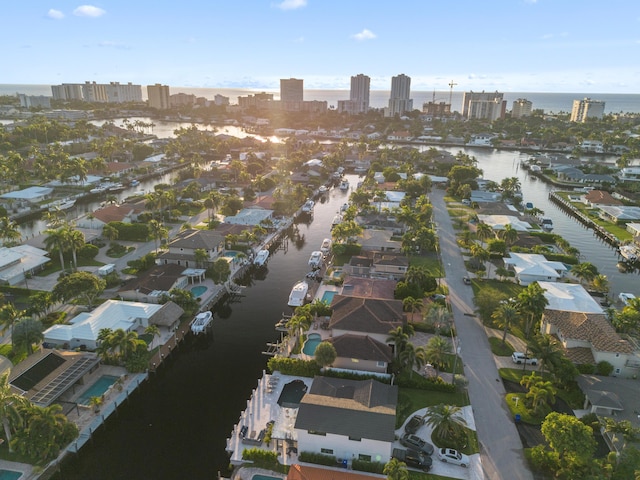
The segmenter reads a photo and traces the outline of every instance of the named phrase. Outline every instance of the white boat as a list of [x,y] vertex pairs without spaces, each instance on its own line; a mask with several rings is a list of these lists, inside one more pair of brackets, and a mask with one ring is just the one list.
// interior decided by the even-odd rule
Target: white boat
[[288,303],[289,306],[294,307],[302,306],[305,302],[309,286],[306,281],[300,281],[294,285],[290,293]]
[[107,188],[108,191],[113,192],[121,191],[125,189],[125,186],[121,183],[116,183],[114,184],[113,184]]
[[329,189],[328,188],[326,185],[321,185],[318,190],[321,194],[328,192]]
[[140,184],[139,180],[135,179],[130,182],[130,186],[134,187],[139,185]]
[[269,256],[269,250],[265,249],[263,249],[258,251],[254,259],[253,264],[259,266],[263,266],[266,262]]
[[636,246],[632,245],[621,245],[618,249],[621,256],[630,262],[634,262],[638,260],[640,256],[640,252]]
[[546,230],[552,230],[553,228],[553,222],[550,218],[546,217],[543,217],[541,220],[541,227]]
[[324,254],[328,254],[330,251],[332,243],[332,240],[329,238],[325,238],[322,243],[320,249],[320,251]]
[[58,201],[57,201],[49,205],[49,211],[62,210],[66,210],[73,207],[75,204],[76,200],[72,199],[66,199]]
[[309,266],[313,268],[318,268],[322,265],[323,259],[323,252],[321,251],[313,251],[308,261]]
[[339,186],[340,190],[347,191],[349,188],[349,182],[346,180],[342,180]]
[[339,224],[343,221],[343,219],[342,215],[338,214],[337,214],[333,217],[332,221],[331,226],[334,227]]
[[629,304],[629,301],[636,298],[634,294],[630,293],[621,292],[618,297],[621,302],[626,306]]
[[312,200],[307,200],[303,206],[302,209],[303,212],[308,213],[312,212],[315,204],[316,203]]
[[206,311],[196,315],[192,321],[190,325],[191,331],[196,335],[201,334],[199,333],[204,333],[211,322],[213,315],[211,311]]
[[99,185],[94,188],[92,188],[89,192],[93,194],[106,192],[105,191],[107,190],[107,187],[103,185]]

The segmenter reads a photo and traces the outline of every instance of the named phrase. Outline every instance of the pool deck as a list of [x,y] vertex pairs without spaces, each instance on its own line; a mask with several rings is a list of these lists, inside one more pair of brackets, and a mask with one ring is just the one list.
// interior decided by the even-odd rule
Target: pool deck
[[[297,439],[294,427],[298,409],[294,408],[281,407],[277,402],[284,386],[294,380],[302,380],[309,390],[313,379],[311,378],[283,375],[276,371],[271,375],[263,371],[263,376],[259,379],[257,387],[253,390],[245,410],[241,413],[238,423],[234,425],[231,436],[227,441],[226,450],[231,454],[230,461],[234,466],[242,463],[242,453],[245,448],[257,448],[278,453],[279,463],[286,465],[297,463]],[[266,429],[268,422],[274,422],[270,443],[267,444],[259,440],[260,432]],[[249,480],[249,478],[242,475],[242,480]]]

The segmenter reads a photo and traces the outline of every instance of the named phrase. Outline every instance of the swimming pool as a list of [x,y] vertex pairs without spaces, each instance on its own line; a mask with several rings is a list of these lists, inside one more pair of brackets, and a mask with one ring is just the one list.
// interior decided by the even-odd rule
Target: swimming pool
[[196,298],[199,297],[201,297],[207,289],[207,287],[205,286],[194,286],[196,287],[192,287],[190,290]]
[[20,472],[9,470],[0,469],[0,480],[16,480],[22,477],[22,472]]
[[307,355],[312,356],[315,354],[315,351],[319,343],[321,343],[321,338],[320,334],[314,333],[309,333],[303,347],[302,352]]
[[96,380],[89,388],[82,393],[76,402],[83,405],[89,405],[91,397],[98,397],[104,394],[108,389],[112,385],[119,379],[119,377],[107,375],[103,375]]
[[[252,476],[252,480],[282,480],[282,478],[281,477],[277,477],[264,475],[259,474],[255,474]],[[2,480],[1,477],[0,480]]]
[[231,251],[225,251],[223,255],[224,257],[233,258],[237,257],[238,253],[239,252],[235,251],[229,250]]
[[322,296],[321,301],[326,304],[330,305],[333,299],[333,298],[337,292],[335,291],[325,291]]

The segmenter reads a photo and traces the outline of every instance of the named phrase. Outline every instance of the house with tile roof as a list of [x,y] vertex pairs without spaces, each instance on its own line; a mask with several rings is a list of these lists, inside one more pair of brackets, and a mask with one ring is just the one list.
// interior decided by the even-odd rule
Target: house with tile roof
[[583,196],[583,204],[593,207],[600,205],[622,205],[623,203],[619,200],[613,197],[609,192],[601,190],[592,190]]
[[537,281],[546,281],[555,282],[564,277],[567,270],[566,266],[562,262],[548,261],[542,254],[526,254],[511,252],[509,257],[502,259],[507,269],[515,272],[515,278],[519,284],[525,286]]
[[335,337],[331,337],[326,340],[333,345],[336,351],[337,356],[330,369],[353,371],[368,372],[380,374],[387,374],[387,370],[389,365],[393,359],[393,353],[391,347],[366,335],[345,334]]
[[292,464],[286,478],[288,480],[367,480],[380,479],[380,475],[370,474],[349,470],[333,468],[325,468],[308,464],[301,465],[299,464]]
[[225,249],[225,237],[211,230],[187,229],[177,234],[168,244],[168,251],[160,254],[156,262],[158,264],[165,264],[172,263],[187,267],[196,267],[196,263],[195,250],[203,249],[209,257],[209,261],[215,261]]
[[396,254],[385,252],[373,252],[372,257],[372,267],[370,273],[372,277],[396,279],[397,280],[404,277],[409,267],[409,259],[403,254]]
[[387,344],[387,340],[390,331],[406,324],[406,320],[400,300],[393,300],[353,297],[336,294],[331,303],[332,314],[329,321],[329,328],[332,332],[333,337],[349,334],[368,336],[377,341]]
[[138,215],[144,212],[144,208],[127,203],[121,204],[110,204],[94,211],[91,215],[84,216],[78,220],[77,225],[83,228],[96,229],[101,231],[104,226],[111,222],[115,222],[132,223],[138,219]]
[[164,265],[157,265],[149,270],[142,273],[137,277],[129,280],[117,291],[118,296],[124,300],[137,301],[151,303],[158,303],[174,288],[184,289],[188,286],[189,278],[184,272],[186,267],[175,264],[166,264]]
[[631,377],[640,373],[640,352],[635,349],[631,343],[621,338],[607,319],[605,313],[593,313],[551,310],[546,309],[543,315],[541,325],[541,332],[556,336],[564,348],[568,358],[577,364],[597,364],[603,360],[614,366],[613,376]]
[[319,453],[349,460],[354,458],[384,463],[390,460],[395,434],[395,421],[398,392],[398,386],[384,384],[372,379],[360,381],[325,377],[315,377],[311,387],[301,400],[294,426],[298,441],[298,452],[306,452]]

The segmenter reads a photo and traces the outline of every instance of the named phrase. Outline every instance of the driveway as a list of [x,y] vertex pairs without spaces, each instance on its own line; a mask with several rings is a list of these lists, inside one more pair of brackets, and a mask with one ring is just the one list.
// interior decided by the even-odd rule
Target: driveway
[[433,215],[438,228],[441,256],[447,283],[450,292],[449,299],[451,304],[462,357],[481,450],[481,459],[485,477],[490,479],[529,480],[533,479],[525,460],[521,441],[509,411],[503,400],[506,392],[499,378],[495,360],[491,352],[484,327],[474,313],[473,292],[471,286],[463,284],[463,278],[467,273],[461,253],[456,241],[455,232],[444,201],[445,190],[434,189],[430,196],[434,208]]

